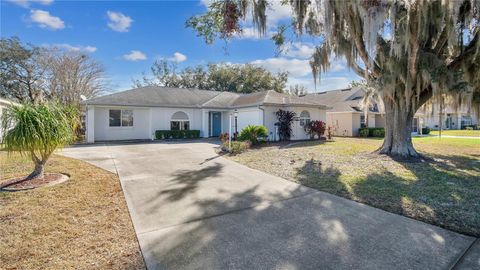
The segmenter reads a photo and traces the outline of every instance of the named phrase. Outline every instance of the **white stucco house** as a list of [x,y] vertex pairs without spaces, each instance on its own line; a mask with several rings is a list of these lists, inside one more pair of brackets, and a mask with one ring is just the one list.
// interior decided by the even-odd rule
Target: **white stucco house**
[[[278,139],[275,126],[277,119],[274,113],[280,109],[296,112],[297,118],[292,127],[293,133],[292,140],[309,139],[302,126],[307,120],[319,120],[326,121],[326,111],[328,107],[316,101],[303,97],[298,97],[271,91],[267,91],[248,94],[202,90],[148,86],[115,93],[87,100],[81,103],[86,106],[86,134],[87,142],[122,140],[153,139],[156,130],[200,130],[200,137],[215,137],[223,133],[229,132],[230,117],[236,113],[237,117],[236,129],[239,133],[246,125],[265,125],[269,132],[269,141]],[[232,131],[235,132],[235,122],[232,118]]]

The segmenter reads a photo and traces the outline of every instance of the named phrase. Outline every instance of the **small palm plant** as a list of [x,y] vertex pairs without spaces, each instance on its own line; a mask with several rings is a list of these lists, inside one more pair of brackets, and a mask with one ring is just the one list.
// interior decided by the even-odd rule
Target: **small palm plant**
[[262,141],[266,139],[268,135],[268,131],[266,127],[261,125],[258,126],[254,125],[248,125],[240,132],[239,139],[241,141],[249,141],[254,145],[259,144],[261,140]]
[[27,104],[18,106],[12,106],[6,110],[2,116],[2,127],[5,132],[3,138],[4,147],[9,153],[13,152],[17,152],[22,155],[29,156],[35,165],[34,171],[23,180],[28,180],[44,177],[44,166],[51,155],[56,149],[69,143],[74,139],[74,128],[77,123],[78,115],[72,107],[66,107],[54,104],[32,105]]

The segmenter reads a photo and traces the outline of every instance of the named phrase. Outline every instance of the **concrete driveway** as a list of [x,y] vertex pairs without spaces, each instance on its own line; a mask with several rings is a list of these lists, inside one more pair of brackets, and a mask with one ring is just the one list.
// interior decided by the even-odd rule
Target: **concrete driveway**
[[111,171],[118,172],[142,251],[149,269],[450,269],[455,266],[466,269],[477,264],[474,254],[465,254],[468,249],[475,250],[475,238],[469,237],[302,186],[286,180],[251,169],[217,155],[214,150],[215,144],[209,141],[198,141],[189,143],[160,143],[96,145],[68,148],[62,151],[65,155],[81,159]]

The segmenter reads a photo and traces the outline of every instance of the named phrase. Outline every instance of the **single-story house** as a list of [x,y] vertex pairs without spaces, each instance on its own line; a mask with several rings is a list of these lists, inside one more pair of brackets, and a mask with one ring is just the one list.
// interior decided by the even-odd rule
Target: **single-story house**
[[364,112],[361,108],[360,102],[365,94],[364,90],[360,89],[347,88],[338,90],[307,94],[306,97],[310,100],[325,104],[326,104],[332,108],[327,110],[326,125],[333,127],[334,136],[358,136],[358,132],[361,127],[380,128],[385,126],[385,117],[379,110],[377,104],[371,107],[366,117]]
[[171,88],[167,87],[147,86],[94,98],[82,102],[86,107],[86,134],[87,142],[119,140],[154,139],[155,130],[200,130],[200,137],[215,137],[230,130],[229,123],[231,122],[232,134],[236,129],[239,133],[246,125],[265,125],[269,132],[269,140],[278,140],[275,124],[277,120],[275,113],[280,109],[294,111],[297,116],[292,127],[293,133],[292,140],[299,140],[309,138],[302,127],[305,122],[311,120],[319,120],[326,121],[326,111],[328,107],[319,102],[310,99],[306,97],[298,97],[272,91],[266,91],[249,94],[243,94],[193,89]]

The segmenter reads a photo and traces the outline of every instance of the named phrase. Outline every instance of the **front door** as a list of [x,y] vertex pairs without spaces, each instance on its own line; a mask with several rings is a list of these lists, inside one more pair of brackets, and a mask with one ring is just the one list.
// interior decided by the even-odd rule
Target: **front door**
[[216,137],[220,135],[221,133],[221,112],[211,112],[211,132],[210,136]]

